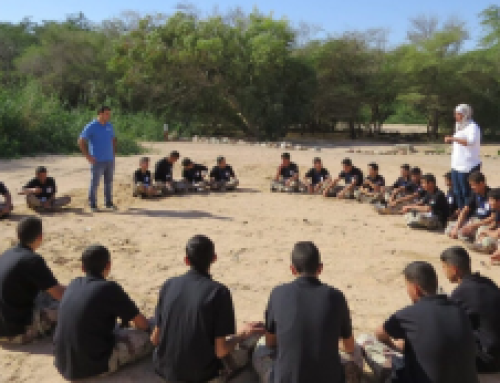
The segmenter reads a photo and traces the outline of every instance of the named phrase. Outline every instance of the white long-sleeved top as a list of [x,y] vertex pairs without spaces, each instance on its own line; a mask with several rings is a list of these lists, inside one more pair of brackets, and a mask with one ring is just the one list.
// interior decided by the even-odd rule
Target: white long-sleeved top
[[475,167],[481,163],[480,154],[481,133],[479,127],[475,122],[471,121],[466,127],[460,130],[457,130],[453,137],[466,140],[468,145],[464,147],[461,143],[454,142],[453,145],[451,163],[451,168],[459,172],[468,173]]

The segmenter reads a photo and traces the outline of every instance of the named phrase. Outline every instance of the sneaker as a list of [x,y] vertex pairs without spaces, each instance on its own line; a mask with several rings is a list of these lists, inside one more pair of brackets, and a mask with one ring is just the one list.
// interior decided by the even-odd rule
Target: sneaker
[[109,204],[111,205],[106,205],[106,210],[112,211],[116,211],[119,209],[113,204]]

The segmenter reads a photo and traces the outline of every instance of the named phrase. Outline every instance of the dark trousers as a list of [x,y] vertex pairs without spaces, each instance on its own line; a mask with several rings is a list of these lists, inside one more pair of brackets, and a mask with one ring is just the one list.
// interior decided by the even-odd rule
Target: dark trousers
[[461,209],[466,205],[472,193],[470,185],[468,179],[470,174],[481,169],[481,163],[475,167],[469,172],[460,172],[452,169],[452,175],[453,190],[458,208]]

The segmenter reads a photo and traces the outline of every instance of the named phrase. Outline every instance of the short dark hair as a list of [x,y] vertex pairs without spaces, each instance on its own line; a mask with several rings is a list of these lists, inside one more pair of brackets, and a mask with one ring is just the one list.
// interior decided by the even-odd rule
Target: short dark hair
[[97,111],[98,114],[101,114],[107,111],[111,111],[111,108],[109,106],[103,105],[104,106],[100,106]]
[[322,161],[320,157],[315,157],[313,160],[313,162],[314,164],[319,163],[323,162]]
[[184,158],[182,162],[182,166],[187,167],[185,166],[190,166],[192,163],[192,161],[188,158]]
[[222,156],[218,156],[220,157],[217,157],[217,164],[218,164],[222,163],[225,159],[226,158]]
[[300,242],[296,243],[292,251],[292,265],[294,266],[298,273],[315,274],[318,270],[321,263],[321,259],[320,254],[318,249],[313,242],[308,241],[304,242]]
[[485,178],[484,174],[478,171],[476,171],[470,174],[468,179],[470,183],[471,182],[477,184],[484,183],[486,182],[486,178]]
[[368,165],[368,166],[372,168],[373,170],[378,171],[379,169],[379,165],[376,163],[373,162]]
[[438,286],[438,278],[436,272],[434,268],[430,263],[422,261],[415,261],[406,266],[403,273],[407,281],[414,283],[420,287],[424,293],[428,295],[432,295],[436,294]]
[[343,164],[341,165],[352,166],[352,160],[350,158],[346,158],[344,159],[343,159],[341,163]]
[[42,233],[42,221],[40,218],[33,216],[22,218],[17,226],[17,233],[18,239],[21,245],[27,246],[32,244]]
[[452,178],[451,172],[448,172],[444,174],[445,179],[450,180],[451,182]]
[[85,249],[83,253],[81,258],[83,267],[86,273],[96,276],[101,276],[111,260],[111,256],[109,250],[105,247],[101,245],[96,244],[90,246]]
[[410,171],[410,165],[408,164],[403,164],[402,166],[401,164],[401,169],[403,169],[407,171]]
[[495,189],[491,189],[488,193],[488,198],[493,199],[497,201],[499,201],[500,199],[500,188],[493,188]]
[[150,158],[148,157],[142,157],[140,160],[140,164],[147,163],[151,162],[150,161]]
[[410,174],[413,175],[421,175],[422,173],[421,169],[419,167],[415,167],[411,169]]
[[454,266],[459,270],[464,273],[471,273],[471,260],[467,250],[460,246],[453,246],[443,251],[440,256],[441,261],[447,264]]
[[434,183],[432,184],[436,185],[436,177],[432,174],[429,173],[422,176],[422,179],[429,183]]
[[290,153],[286,152],[282,154],[281,157],[283,159],[287,159],[289,160],[291,158]]
[[179,152],[174,150],[175,151],[171,151],[169,155],[169,157],[176,158],[178,159],[180,156]]
[[38,166],[35,171],[36,175],[42,174],[46,174],[47,172],[47,168],[43,166]]
[[203,235],[196,235],[189,240],[186,246],[186,255],[192,267],[196,270],[202,272],[207,273],[209,269],[213,259],[215,255],[215,247],[213,241],[207,237]]

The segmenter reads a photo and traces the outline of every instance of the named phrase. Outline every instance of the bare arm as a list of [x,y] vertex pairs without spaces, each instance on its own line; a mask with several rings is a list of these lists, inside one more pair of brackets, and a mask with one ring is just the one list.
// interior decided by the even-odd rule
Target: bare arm
[[237,344],[254,335],[265,334],[264,325],[261,323],[248,323],[240,332],[235,335],[228,337],[219,337],[215,339],[215,352],[218,358],[220,359],[224,357],[234,350]]
[[277,338],[275,334],[272,334],[268,332],[266,332],[265,335],[265,342],[267,347],[272,348],[276,348],[277,346]]
[[65,287],[61,285],[57,285],[45,291],[52,297],[52,298],[60,302],[64,294],[66,287]]
[[143,314],[139,313],[132,321],[133,321],[134,325],[136,328],[144,331],[149,332],[150,328],[149,322],[148,321]]
[[355,341],[353,336],[349,337],[351,338],[344,339],[340,339],[339,342],[339,349],[347,353],[353,353],[355,349]]
[[114,157],[116,156],[117,144],[117,138],[115,137],[114,136],[112,141],[113,149],[113,153]]
[[382,326],[375,331],[375,335],[378,340],[386,345],[390,348],[401,352],[403,351],[401,348],[402,344],[400,342],[396,342],[387,334]]
[[160,332],[159,328],[156,325],[151,335],[150,339],[151,343],[155,346],[158,346],[159,342]]
[[457,228],[461,228],[465,223],[466,222],[469,215],[470,209],[468,206],[465,206],[461,211],[458,218],[457,224]]
[[84,138],[79,138],[78,141],[78,145],[80,149],[80,150],[84,156],[88,161],[91,164],[95,164],[96,161],[95,158],[90,155],[88,151],[88,145],[87,140],[83,139]]

